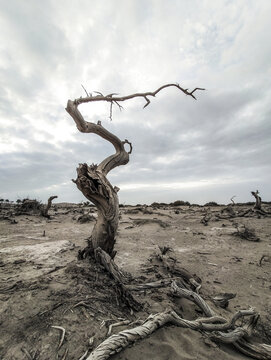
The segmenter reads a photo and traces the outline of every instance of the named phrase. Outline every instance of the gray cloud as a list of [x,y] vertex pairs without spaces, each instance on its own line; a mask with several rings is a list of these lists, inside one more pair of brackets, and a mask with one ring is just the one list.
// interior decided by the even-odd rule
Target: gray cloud
[[269,1],[254,2],[245,0],[215,2],[208,0],[187,3],[172,1],[170,6],[162,0],[98,1],[65,2],[61,0],[57,2],[1,2],[0,22],[3,33],[8,34],[0,43],[0,77],[2,86],[0,90],[0,169],[1,197],[14,199],[18,196],[34,196],[44,200],[53,193],[57,193],[60,201],[79,201],[84,198],[70,179],[76,177],[77,163],[98,163],[114,151],[112,145],[93,134],[80,134],[64,108],[68,99],[84,95],[81,83],[90,91],[129,93],[154,90],[165,82],[178,82],[185,87],[203,86],[208,89],[204,92],[197,92],[197,102],[172,88],[159,93],[143,111],[144,100],[138,99],[125,103],[123,112],[114,107],[113,122],[109,120],[109,105],[105,104],[81,106],[81,110],[88,121],[102,120],[104,126],[121,138],[132,141],[134,150],[129,164],[113,170],[109,177],[113,184],[120,186],[120,200],[129,203],[182,200],[201,203],[211,200],[227,202],[232,195],[237,195],[240,201],[250,201],[250,189],[259,188],[264,199],[270,199],[270,131],[270,91],[267,80],[270,69],[271,45],[265,41],[269,20],[268,15],[271,6]]

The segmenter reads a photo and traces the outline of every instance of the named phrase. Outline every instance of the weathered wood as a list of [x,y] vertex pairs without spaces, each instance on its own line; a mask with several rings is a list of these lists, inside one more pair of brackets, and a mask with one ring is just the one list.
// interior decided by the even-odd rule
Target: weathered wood
[[158,254],[157,256],[158,260],[162,261],[163,265],[169,273],[175,277],[178,277],[183,279],[184,281],[183,285],[187,284],[186,287],[190,289],[191,287],[198,290],[201,286],[201,280],[196,274],[192,274],[185,268],[181,266],[180,266],[179,262],[172,251],[169,251],[164,254]]
[[42,207],[41,212],[41,216],[43,216],[47,218],[49,218],[48,212],[51,207],[52,203],[53,200],[59,196],[52,196],[48,198],[48,200],[47,205]]
[[247,340],[242,338],[243,339],[240,339],[234,343],[233,344],[235,348],[244,354],[254,359],[261,360],[270,360],[271,358],[271,346],[269,345],[260,343],[256,344],[251,343]]
[[260,195],[259,197],[259,192],[257,189],[254,193],[254,191],[251,191],[251,193],[255,198],[256,202],[254,206],[254,209],[257,210],[262,210],[261,205],[262,201]]
[[100,123],[96,124],[85,121],[82,116],[77,107],[77,102],[69,100],[67,106],[66,110],[73,118],[79,131],[86,133],[94,133],[109,141],[115,147],[116,153],[108,157],[98,165],[79,164],[77,171],[77,179],[73,180],[76,184],[79,190],[83,193],[86,198],[96,205],[98,212],[98,217],[95,225],[87,248],[85,254],[93,253],[93,249],[100,247],[112,256],[115,243],[115,239],[119,218],[119,205],[117,193],[118,189],[112,186],[106,177],[107,173],[117,166],[128,164],[129,158],[129,152],[125,150],[124,146],[128,141],[122,141],[103,127]]
[[178,316],[176,312],[170,310],[164,312],[149,316],[143,324],[132,329],[125,330],[111,336],[101,343],[90,355],[86,360],[106,360],[112,355],[119,352],[136,341],[144,338],[148,336],[158,329],[167,324],[172,324],[180,327],[211,332],[214,331],[225,331],[232,328],[239,317],[255,315],[254,310],[240,311],[228,322],[218,323],[220,321],[225,319],[216,316],[209,318],[201,318],[194,320],[186,320]]
[[171,294],[176,297],[185,298],[195,303],[203,312],[207,317],[210,317],[215,316],[215,313],[201,296],[195,292],[190,290],[179,287],[175,281],[172,281],[171,286]]
[[157,281],[146,283],[138,284],[132,285],[134,284],[128,285],[127,284],[127,288],[133,291],[138,291],[149,290],[166,287],[170,286],[173,280],[179,280],[176,278],[169,278],[165,279],[162,279]]
[[[86,92],[87,96],[83,98],[81,97],[73,101],[68,99],[66,110],[74,120],[79,131],[85,133],[94,133],[108,141],[114,146],[116,152],[102,161],[99,165],[95,165],[79,164],[77,171],[77,179],[73,180],[76,184],[78,188],[88,200],[95,204],[98,210],[98,217],[87,246],[79,256],[84,257],[93,254],[93,250],[99,247],[106,251],[112,258],[114,254],[115,237],[118,226],[119,214],[119,203],[117,194],[118,188],[111,185],[106,176],[108,172],[118,166],[127,164],[129,161],[129,155],[132,151],[132,145],[126,138],[123,142],[115,135],[108,131],[102,126],[100,121],[96,124],[85,120],[77,107],[83,103],[102,101],[110,102],[110,117],[112,117],[112,105],[115,104],[121,107],[119,103],[128,100],[139,97],[144,98],[146,102],[145,107],[151,103],[149,97],[154,97],[162,90],[169,87],[175,87],[185,94],[195,98],[194,93],[198,90],[205,90],[201,88],[196,88],[190,92],[186,89],[182,88],[179,84],[167,84],[162,86],[153,92],[137,93],[126,96],[116,96],[113,94],[92,96]],[[130,150],[126,151],[124,144],[129,144]]]
[[109,255],[109,254],[100,248],[94,250],[96,260],[111,274],[114,279],[116,283],[119,297],[131,308],[136,311],[141,310],[143,306],[132,294],[127,284],[131,279],[131,275],[123,272],[120,270],[114,261]]

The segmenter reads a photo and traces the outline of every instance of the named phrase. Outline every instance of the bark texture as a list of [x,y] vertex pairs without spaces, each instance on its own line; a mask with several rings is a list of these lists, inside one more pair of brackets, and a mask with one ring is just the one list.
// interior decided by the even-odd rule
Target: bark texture
[[[149,316],[141,325],[134,328],[128,329],[112,335],[105,340],[92,351],[87,358],[87,360],[106,360],[115,354],[121,351],[128,346],[139,340],[147,337],[161,327],[167,324],[200,331],[208,335],[213,341],[229,344],[231,344],[242,353],[255,359],[262,360],[267,360],[271,358],[271,346],[266,344],[253,344],[248,339],[251,335],[259,317],[255,310],[251,308],[247,310],[239,310],[228,320],[214,312],[201,296],[192,291],[188,291],[179,287],[175,281],[171,282],[171,291],[174,296],[186,298],[197,304],[206,316],[193,320],[187,320],[182,318],[174,310],[169,310]],[[238,320],[242,320],[241,325],[237,325]],[[243,321],[245,317],[249,318],[248,322]]]
[[77,102],[69,100],[67,106],[66,110],[73,118],[79,131],[86,133],[94,133],[109,141],[115,147],[116,153],[106,158],[98,165],[79,164],[77,171],[77,179],[73,180],[76,184],[79,190],[83,193],[85,197],[96,205],[98,212],[98,217],[91,236],[88,246],[81,255],[84,257],[93,252],[93,250],[99,247],[105,251],[111,256],[114,257],[113,247],[114,248],[116,232],[118,227],[119,213],[119,205],[117,193],[119,189],[111,185],[106,176],[109,171],[118,166],[127,164],[129,160],[129,155],[132,149],[130,145],[130,151],[126,151],[124,146],[127,142],[129,144],[128,140],[122,141],[103,127],[99,121],[97,124],[85,121],[79,111]]

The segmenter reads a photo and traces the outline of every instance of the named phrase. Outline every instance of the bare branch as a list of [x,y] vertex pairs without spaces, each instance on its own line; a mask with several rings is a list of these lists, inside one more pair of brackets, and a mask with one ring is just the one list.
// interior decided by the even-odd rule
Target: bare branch
[[235,204],[235,203],[233,199],[237,196],[235,195],[230,198],[232,199],[230,199],[233,205]]
[[91,95],[91,93],[90,95],[82,84],[81,85],[85,92],[88,97],[92,96]]
[[196,87],[190,92],[186,89],[182,88],[179,84],[167,84],[160,87],[156,90],[152,92],[136,93],[125,96],[113,96],[116,95],[115,93],[104,96],[102,93],[95,91],[98,95],[93,97],[94,96],[88,96],[83,98],[81,97],[73,101],[77,105],[88,102],[100,101],[115,102],[119,102],[129,100],[133,98],[140,97],[144,98],[146,101],[144,108],[150,104],[150,99],[147,97],[154,97],[162,90],[169,87],[175,87],[181,91],[186,95],[190,96],[196,100],[196,98],[193,94],[198,90],[206,90],[203,88]]

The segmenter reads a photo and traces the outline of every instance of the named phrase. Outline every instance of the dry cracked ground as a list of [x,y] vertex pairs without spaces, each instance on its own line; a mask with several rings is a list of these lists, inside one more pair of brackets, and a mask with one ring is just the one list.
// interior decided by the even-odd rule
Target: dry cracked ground
[[[198,317],[199,309],[186,299],[171,299],[166,288],[137,292],[133,295],[143,304],[143,309],[138,312],[131,310],[121,299],[112,279],[101,267],[93,262],[77,260],[77,252],[84,247],[95,221],[95,216],[85,223],[78,222],[78,218],[91,208],[72,204],[57,204],[50,210],[51,218],[47,219],[36,215],[21,215],[15,217],[17,224],[6,220],[0,221],[0,359],[10,360],[25,359],[79,359],[107,337],[109,325],[126,320],[133,322],[139,319],[145,319],[149,314],[163,311],[172,305],[184,318],[193,319]],[[266,343],[271,344],[271,238],[271,218],[262,216],[230,219],[220,219],[212,217],[207,226],[200,222],[206,212],[206,208],[193,206],[167,207],[154,208],[122,207],[116,247],[117,253],[115,260],[120,268],[131,273],[137,282],[145,283],[163,278],[163,273],[151,263],[150,259],[164,247],[171,247],[183,267],[202,279],[201,295],[217,313],[230,318],[237,310],[255,307],[260,314],[255,336]],[[231,347],[211,342],[200,332],[179,328],[175,326],[165,326],[147,338],[127,348],[111,358],[116,359],[171,359],[249,359]],[[259,241],[249,241],[236,234],[237,223],[254,229]],[[236,294],[225,310],[215,304],[213,298],[222,293]],[[219,213],[223,207],[211,207],[211,214]],[[113,333],[126,329],[126,325],[113,328]],[[62,330],[57,327],[65,328],[65,335],[61,342]]]

